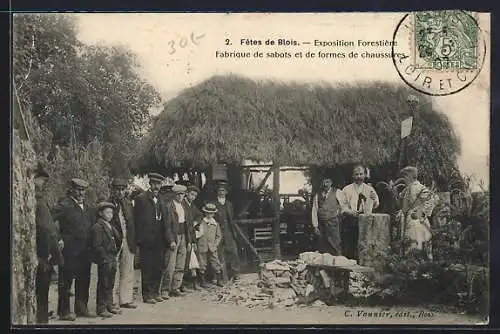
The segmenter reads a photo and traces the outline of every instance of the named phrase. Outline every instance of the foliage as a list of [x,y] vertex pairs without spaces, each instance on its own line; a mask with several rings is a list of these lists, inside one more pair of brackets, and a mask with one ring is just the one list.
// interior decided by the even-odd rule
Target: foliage
[[13,22],[13,83],[30,137],[41,161],[51,173],[49,196],[51,203],[63,195],[69,178],[79,176],[88,180],[91,184],[88,200],[93,201],[107,192],[108,178],[112,176],[129,177],[128,161],[150,119],[150,110],[159,100],[159,95],[152,86],[142,79],[139,73],[140,65],[135,55],[123,46],[84,45],[77,38],[78,20],[71,14],[15,14]]
[[[451,204],[442,203],[435,208],[432,219],[432,237],[433,259],[430,259],[425,251],[415,250],[403,254],[400,248],[407,249],[408,239],[393,243],[393,252],[385,260],[387,264],[384,279],[376,282],[374,291],[369,298],[390,303],[419,305],[432,304],[451,306],[467,312],[484,315],[488,313],[488,266],[488,241],[489,207],[487,192],[473,193],[470,187],[470,178],[456,173],[452,179]],[[385,183],[397,198],[398,191],[394,186],[394,182]]]
[[133,53],[121,46],[91,46],[80,43],[77,38],[77,20],[70,14],[19,14],[14,17],[14,43],[13,47],[14,83],[21,99],[23,109],[30,111],[44,133],[41,140],[51,137],[51,142],[36,145],[47,153],[57,145],[64,146],[85,147],[97,138],[104,146],[106,157],[106,163],[114,174],[129,173],[125,168],[128,157],[141,136],[141,132],[149,120],[149,111],[159,100],[158,93],[139,76],[139,64]]
[[[333,166],[361,161],[369,165],[377,165],[398,160],[400,123],[407,116],[407,96],[412,92],[404,86],[380,82],[376,83],[332,86],[326,85],[311,85],[270,81],[255,81],[237,76],[215,76],[195,87],[186,89],[178,96],[167,103],[153,126],[150,136],[146,139],[134,160],[134,167],[137,171],[167,166],[202,169],[220,160],[230,163],[239,163],[244,159],[263,161],[275,161],[283,165],[302,165]],[[429,98],[421,95],[419,109],[416,116],[414,132],[409,144],[409,163],[421,162],[423,173],[434,176],[444,175],[455,162],[460,149],[459,141],[446,116],[435,111]],[[440,147],[434,147],[436,142],[440,142]],[[415,143],[421,143],[414,149]]]
[[88,181],[90,185],[87,191],[86,199],[89,204],[94,204],[100,199],[107,198],[109,195],[108,187],[110,183],[109,174],[103,158],[103,149],[101,143],[96,139],[85,147],[81,148],[61,147],[56,147],[53,155],[49,161],[47,155],[38,156],[39,161],[46,166],[47,171],[53,176],[48,184],[47,192],[48,196],[47,200],[49,204],[55,204],[65,193],[68,188],[68,180],[75,177],[84,179]]

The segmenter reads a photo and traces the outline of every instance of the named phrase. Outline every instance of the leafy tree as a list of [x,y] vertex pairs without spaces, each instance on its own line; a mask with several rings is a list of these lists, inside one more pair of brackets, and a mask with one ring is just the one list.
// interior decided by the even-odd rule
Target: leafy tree
[[124,46],[91,46],[81,43],[77,37],[77,20],[72,14],[21,14],[14,17],[14,42],[13,46],[14,84],[24,110],[31,110],[32,119],[28,127],[34,139],[37,152],[53,157],[56,145],[63,147],[71,147],[76,151],[86,147],[96,140],[102,143],[106,169],[113,175],[128,175],[127,162],[141,135],[141,131],[150,120],[149,110],[159,102],[159,96],[155,89],[140,77],[138,70],[140,64],[134,54]]

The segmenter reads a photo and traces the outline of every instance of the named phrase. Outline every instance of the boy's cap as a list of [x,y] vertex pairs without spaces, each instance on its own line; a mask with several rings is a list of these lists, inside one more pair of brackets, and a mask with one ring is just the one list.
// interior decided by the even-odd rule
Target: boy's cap
[[86,181],[78,178],[75,178],[71,179],[71,185],[76,188],[80,188],[85,189],[89,187],[89,183]]
[[191,185],[187,187],[187,192],[196,191],[194,192],[200,193],[200,189],[197,186]]
[[106,208],[110,208],[114,209],[115,207],[116,206],[112,203],[106,201],[102,201],[98,203],[97,206],[98,211],[101,211],[105,209]]
[[173,184],[172,191],[177,194],[184,193],[186,192],[187,188],[187,187],[182,185],[176,184],[174,186]]
[[206,203],[202,209],[203,212],[210,213],[215,213],[217,212],[217,208],[215,204],[211,203]]

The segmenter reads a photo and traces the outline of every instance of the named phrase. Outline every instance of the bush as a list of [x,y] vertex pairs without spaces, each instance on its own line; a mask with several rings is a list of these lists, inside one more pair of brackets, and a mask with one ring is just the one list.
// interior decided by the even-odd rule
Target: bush
[[44,154],[40,159],[51,176],[47,191],[47,198],[49,205],[54,205],[59,199],[65,195],[69,185],[69,180],[76,177],[81,178],[89,182],[90,185],[87,191],[86,200],[91,206],[99,200],[109,197],[109,176],[103,160],[101,143],[96,139],[84,148],[56,147],[54,154]]

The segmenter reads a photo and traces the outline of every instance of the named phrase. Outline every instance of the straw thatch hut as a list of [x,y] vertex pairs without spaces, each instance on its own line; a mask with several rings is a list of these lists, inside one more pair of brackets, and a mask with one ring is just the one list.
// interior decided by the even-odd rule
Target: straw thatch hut
[[[340,187],[350,180],[349,165],[360,161],[372,168],[372,178],[382,180],[394,176],[398,166],[401,121],[409,116],[407,99],[410,94],[419,96],[419,104],[414,119],[412,132],[406,143],[406,162],[418,165],[424,180],[434,180],[442,188],[446,186],[447,176],[455,165],[460,145],[448,119],[444,114],[436,112],[429,97],[418,94],[406,86],[377,82],[363,84],[334,86],[323,84],[312,85],[297,83],[283,83],[272,81],[255,81],[238,76],[215,76],[196,86],[185,90],[164,105],[164,110],[155,120],[151,130],[131,164],[133,172],[142,174],[152,170],[168,173],[175,171],[203,171],[209,173],[214,163],[223,162],[236,168],[246,159],[274,162],[274,166],[311,166],[310,176],[314,187],[321,175],[330,174]],[[229,181],[238,184],[236,173],[228,172]]]

